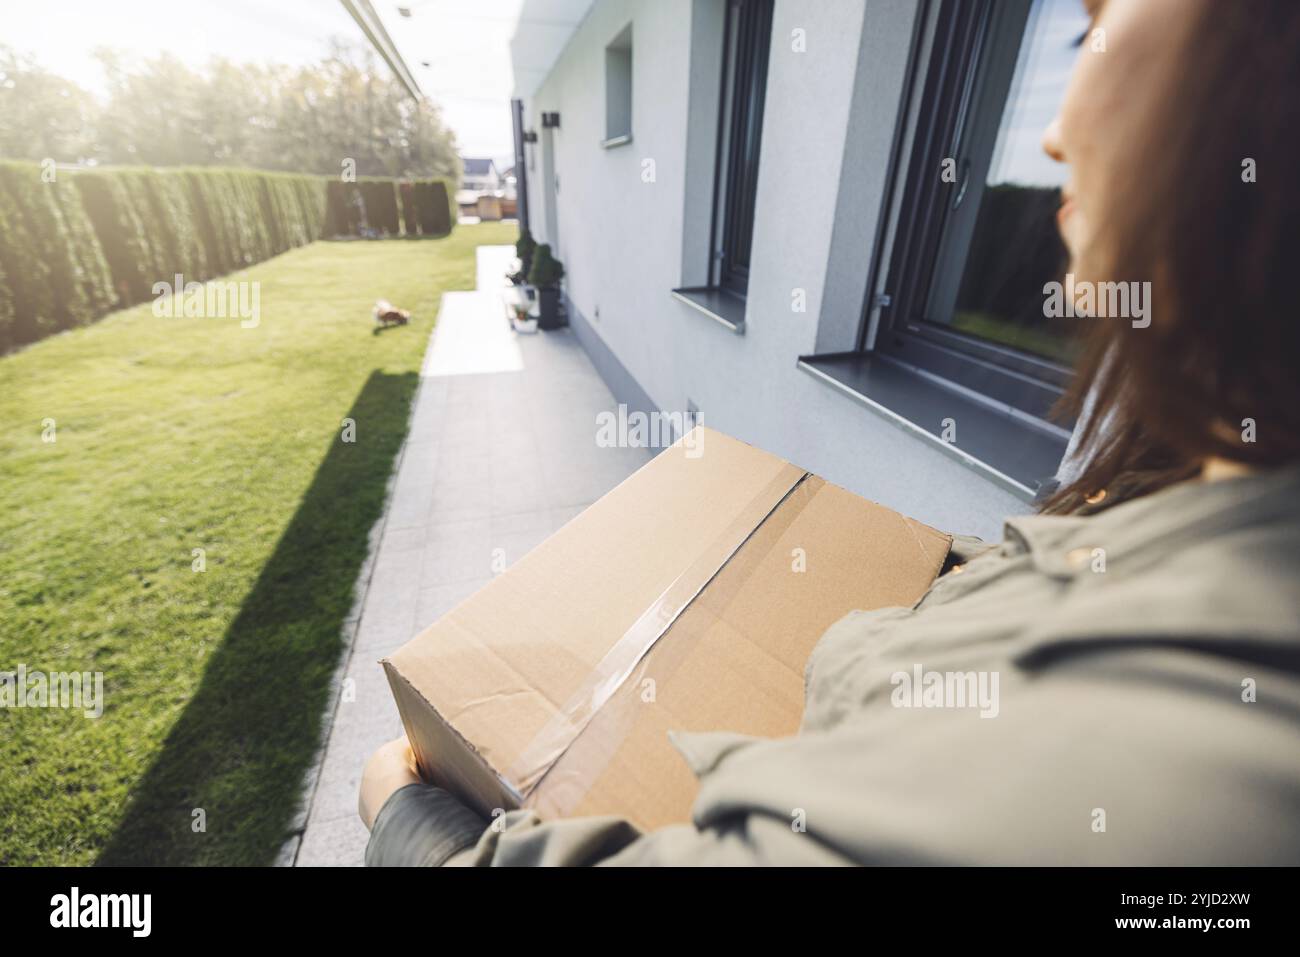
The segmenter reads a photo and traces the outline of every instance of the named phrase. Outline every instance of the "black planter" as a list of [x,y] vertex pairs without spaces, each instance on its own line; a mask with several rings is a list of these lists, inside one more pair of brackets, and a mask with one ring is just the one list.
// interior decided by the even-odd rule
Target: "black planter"
[[558,288],[539,288],[537,292],[539,303],[539,328],[543,330],[553,330],[561,328],[564,324],[560,311],[560,292]]

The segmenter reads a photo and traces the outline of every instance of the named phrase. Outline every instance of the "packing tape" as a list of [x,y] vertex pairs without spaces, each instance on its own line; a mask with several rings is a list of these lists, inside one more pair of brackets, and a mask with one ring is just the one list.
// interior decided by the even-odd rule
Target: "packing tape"
[[[545,775],[668,629],[767,519],[810,475],[806,471],[784,471],[751,500],[738,518],[696,556],[692,563],[648,606],[602,658],[587,681],[539,731],[502,776],[506,785],[523,799],[535,789]],[[756,518],[754,507],[762,508]]]

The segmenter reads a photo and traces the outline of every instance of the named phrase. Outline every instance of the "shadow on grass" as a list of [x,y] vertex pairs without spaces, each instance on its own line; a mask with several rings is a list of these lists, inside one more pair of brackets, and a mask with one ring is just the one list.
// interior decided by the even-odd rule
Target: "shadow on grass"
[[[274,552],[207,665],[201,684],[168,736],[158,758],[135,788],[123,818],[97,863],[102,865],[175,864],[270,864],[288,834],[299,800],[302,781],[320,741],[330,685],[343,646],[341,627],[351,607],[353,587],[366,556],[369,532],[382,512],[387,481],[403,439],[418,378],[415,373],[392,375],[375,372],[369,377],[348,415],[356,422],[356,442],[335,439]],[[204,810],[206,831],[194,831],[195,809]]]

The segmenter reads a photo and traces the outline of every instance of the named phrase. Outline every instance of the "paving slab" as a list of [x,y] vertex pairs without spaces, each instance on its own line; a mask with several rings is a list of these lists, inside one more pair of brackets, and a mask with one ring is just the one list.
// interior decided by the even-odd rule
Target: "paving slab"
[[645,463],[653,454],[647,449],[600,448],[596,443],[597,415],[618,406],[576,338],[569,330],[520,336],[510,328],[503,299],[505,270],[514,254],[511,246],[487,246],[477,249],[477,290],[446,293],[425,355],[408,438],[399,457],[384,514],[372,538],[372,550],[360,577],[351,646],[339,670],[325,746],[306,784],[302,831],[286,842],[277,863],[305,866],[354,866],[362,864],[367,834],[356,813],[357,789],[365,759],[381,744],[401,734],[401,724],[378,661],[465,599]]

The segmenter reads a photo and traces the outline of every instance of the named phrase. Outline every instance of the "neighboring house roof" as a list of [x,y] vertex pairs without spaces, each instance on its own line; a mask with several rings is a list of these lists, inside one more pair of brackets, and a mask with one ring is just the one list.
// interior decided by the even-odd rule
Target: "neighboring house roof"
[[489,176],[495,174],[495,167],[493,159],[469,158],[463,158],[463,171],[465,176]]

